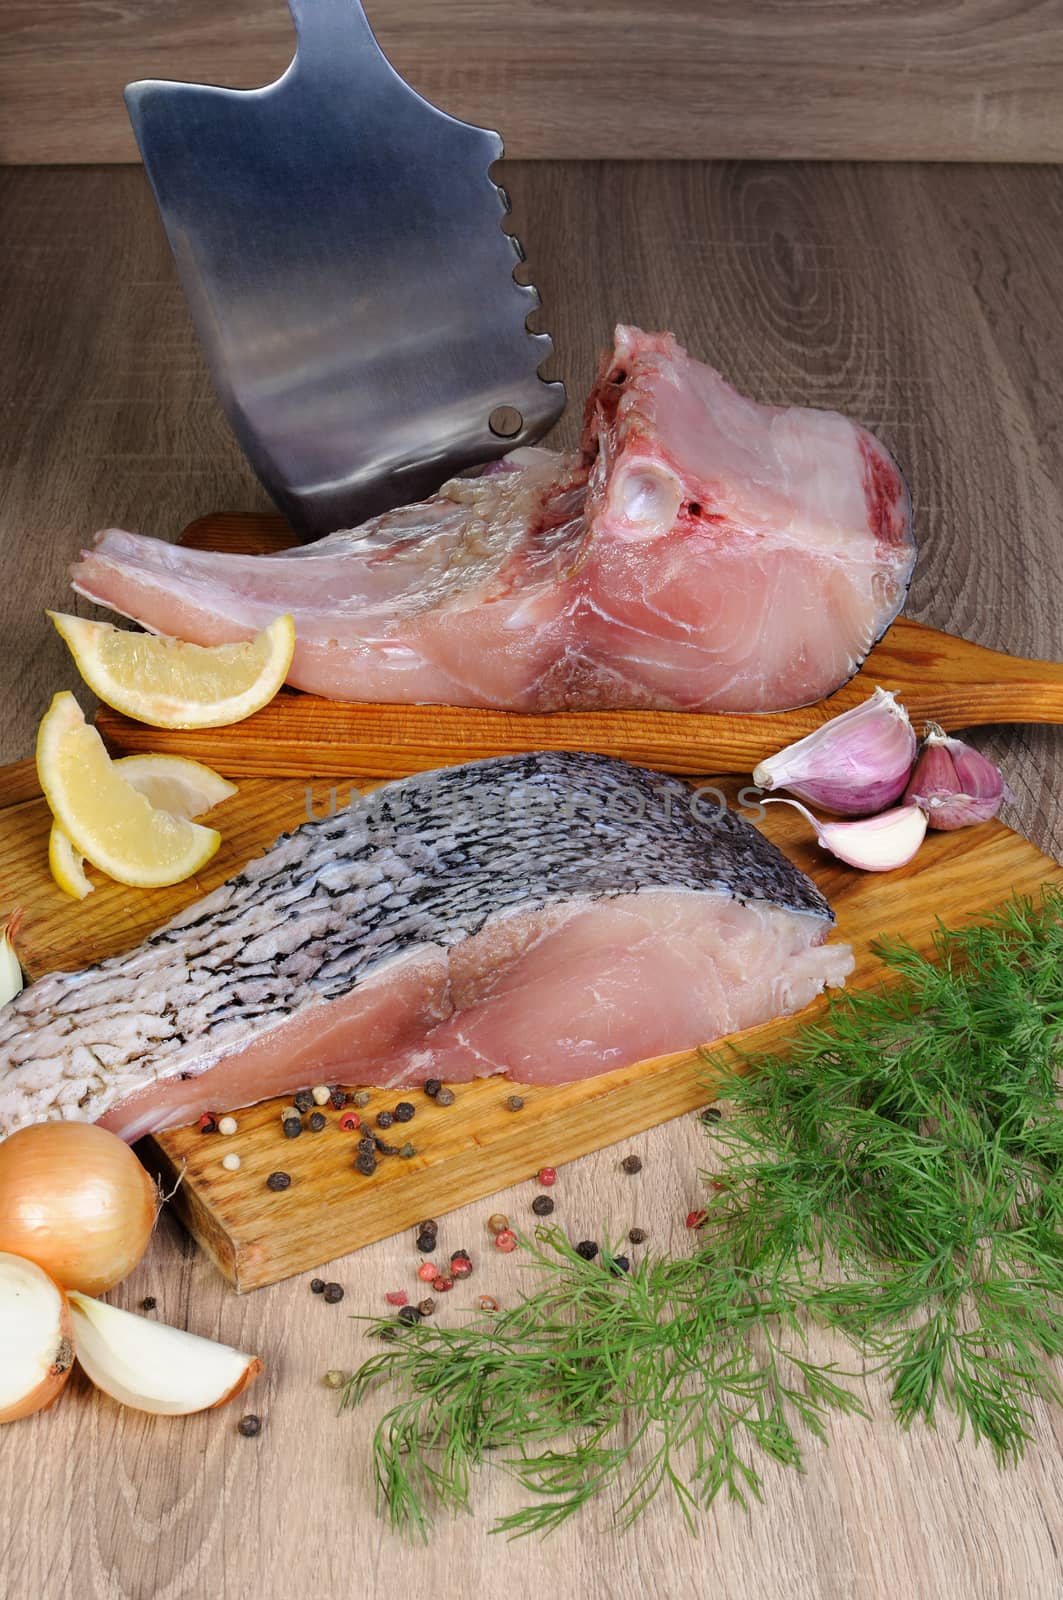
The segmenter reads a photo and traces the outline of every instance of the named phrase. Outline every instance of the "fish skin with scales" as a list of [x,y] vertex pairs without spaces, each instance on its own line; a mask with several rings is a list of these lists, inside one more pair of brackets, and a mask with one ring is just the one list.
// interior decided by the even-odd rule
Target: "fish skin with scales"
[[848,946],[827,943],[834,916],[817,888],[744,818],[705,800],[680,781],[607,757],[555,752],[497,758],[419,775],[380,787],[330,816],[309,820],[131,950],[78,972],[43,976],[0,1011],[0,1137],[34,1121],[59,1118],[100,1122],[129,1139],[321,1081],[402,1086],[505,1072],[519,1083],[565,1082],[694,1045],[802,1006],[852,969]]

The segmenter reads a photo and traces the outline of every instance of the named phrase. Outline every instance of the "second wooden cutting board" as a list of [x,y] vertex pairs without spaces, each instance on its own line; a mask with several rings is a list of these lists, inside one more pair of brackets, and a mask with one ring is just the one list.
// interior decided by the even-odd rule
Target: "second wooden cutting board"
[[[746,717],[658,711],[559,712],[541,715],[434,705],[343,704],[296,692],[282,692],[269,706],[237,726],[189,733],[152,729],[102,706],[96,722],[111,749],[125,753],[146,750],[170,751],[201,759],[231,777],[254,775],[394,777],[449,764],[530,749],[586,750],[619,757],[674,773],[751,772],[756,763],[869,695],[877,684],[898,691],[917,727],[930,718],[949,730],[990,722],[1063,722],[1063,664],[1025,660],[989,650],[901,617],[871,653],[860,673],[828,700],[788,713]],[[187,530],[182,540],[198,548],[247,553],[277,551],[295,542],[290,529],[279,517],[221,515],[202,519]]]

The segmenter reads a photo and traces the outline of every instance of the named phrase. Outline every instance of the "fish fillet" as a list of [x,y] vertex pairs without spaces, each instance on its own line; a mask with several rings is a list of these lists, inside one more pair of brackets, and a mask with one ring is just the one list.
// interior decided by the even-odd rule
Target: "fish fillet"
[[430,499],[277,556],[245,556],[188,550],[118,529],[105,530],[70,572],[79,593],[155,630],[205,645],[247,638],[285,610],[295,617],[297,644],[288,682],[299,688],[341,700],[442,703],[531,711],[635,707],[752,713],[790,708],[825,697],[849,678],[901,608],[914,564],[910,500],[900,472],[884,447],[863,427],[834,412],[757,405],[682,350],[672,336],[619,327],[588,402],[580,452],[518,451],[477,479],[453,479]]
[[45,976],[0,1011],[0,1137],[30,1122],[56,1118],[101,1122],[127,1139],[322,1081],[394,1086],[503,1073],[524,1084],[570,1081],[708,1040],[806,1005],[826,984],[840,984],[853,965],[849,947],[824,943],[835,919],[816,887],[742,817],[708,804],[679,782],[605,757],[553,753],[501,758],[408,778],[358,798],[335,815],[309,821],[131,951],[83,971]]

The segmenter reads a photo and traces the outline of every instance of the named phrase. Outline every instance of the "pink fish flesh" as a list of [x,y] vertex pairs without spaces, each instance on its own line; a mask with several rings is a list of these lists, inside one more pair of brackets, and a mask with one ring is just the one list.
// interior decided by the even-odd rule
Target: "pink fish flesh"
[[416,776],[385,786],[333,816],[308,822],[131,951],[84,970],[45,976],[0,1010],[0,1138],[29,1123],[55,1118],[101,1122],[127,1139],[320,1082],[399,1086],[504,1073],[527,1084],[571,1081],[698,1044],[804,1006],[827,985],[841,984],[854,963],[848,946],[826,944],[834,916],[814,885],[742,817],[701,802],[680,782],[605,757],[554,753],[507,757]]
[[78,592],[157,631],[206,645],[246,638],[285,611],[294,615],[297,642],[289,683],[340,700],[461,704],[525,711],[636,707],[737,712],[780,710],[815,701],[847,681],[903,604],[915,557],[909,493],[890,454],[865,428],[832,411],[762,406],[737,394],[714,370],[690,358],[670,336],[620,326],[588,401],[580,452],[518,451],[478,479],[455,478],[430,499],[277,556],[247,556],[195,551],[111,528],[70,570]]

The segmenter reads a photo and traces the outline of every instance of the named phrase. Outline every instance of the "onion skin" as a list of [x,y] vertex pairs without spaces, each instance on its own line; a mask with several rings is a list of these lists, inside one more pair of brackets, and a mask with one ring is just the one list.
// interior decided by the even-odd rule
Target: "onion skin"
[[54,1358],[46,1374],[39,1384],[18,1402],[0,1410],[0,1425],[20,1420],[47,1409],[55,1403],[67,1382],[74,1365],[75,1347],[71,1307],[63,1290],[54,1280],[50,1280],[60,1299],[60,1312]]
[[97,1295],[121,1282],[140,1261],[150,1240],[159,1206],[155,1185],[130,1148],[115,1135],[91,1123],[48,1122],[23,1128],[0,1144],[0,1249],[34,1262],[64,1288]]

